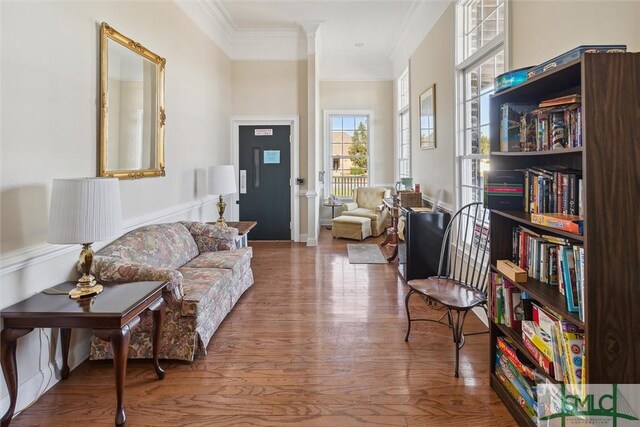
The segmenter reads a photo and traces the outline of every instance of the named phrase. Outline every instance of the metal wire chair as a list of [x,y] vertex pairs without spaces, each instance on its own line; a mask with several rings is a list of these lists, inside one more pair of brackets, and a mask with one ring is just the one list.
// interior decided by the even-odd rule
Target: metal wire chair
[[[445,231],[439,262],[438,275],[424,279],[411,280],[408,282],[409,290],[405,298],[408,325],[405,340],[408,342],[412,321],[429,321],[439,323],[449,327],[452,331],[455,348],[455,377],[459,377],[459,351],[465,343],[465,336],[462,332],[466,315],[475,307],[480,307],[487,311],[487,288],[489,264],[489,242],[488,211],[482,208],[482,203],[474,202],[464,206],[455,213]],[[409,303],[410,297],[417,292],[428,306],[445,308],[446,312],[439,319],[411,318]],[[469,333],[465,335],[472,335],[489,332],[487,331]],[[448,321],[442,321],[446,317]]]

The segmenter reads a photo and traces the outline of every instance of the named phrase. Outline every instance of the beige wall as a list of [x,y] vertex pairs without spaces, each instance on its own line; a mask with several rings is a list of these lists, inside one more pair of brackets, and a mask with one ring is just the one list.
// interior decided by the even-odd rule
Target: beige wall
[[[438,189],[444,189],[444,202],[452,204],[455,198],[454,187],[454,164],[455,148],[454,132],[454,43],[454,5],[450,5],[410,59],[410,109],[411,131],[411,173],[415,183],[420,183],[423,194],[434,197]],[[419,96],[434,83],[436,87],[436,148],[427,150],[419,148],[420,128]]]
[[[423,192],[432,197],[440,187],[445,191],[445,202],[453,204],[455,200],[455,179],[454,114],[455,109],[454,34],[454,6],[452,5],[444,13],[411,57],[410,66],[412,173],[414,180],[422,185]],[[519,0],[511,2],[511,69],[540,63],[577,46],[585,44],[627,44],[630,51],[640,51],[640,2],[636,1],[530,1]],[[419,145],[419,123],[418,102],[420,94],[432,83],[436,83],[437,148],[433,150],[420,150]]]
[[640,51],[640,1],[608,1],[515,1],[511,3],[512,17],[512,37],[511,64],[514,69],[538,64],[580,45],[597,44],[626,44],[629,51]]
[[[307,61],[232,61],[231,68],[232,96],[231,109],[232,115],[297,115],[300,119],[300,128],[299,177],[305,178],[305,184],[301,186],[301,191],[306,189],[308,165],[307,148]],[[307,217],[308,213],[306,197],[300,197],[300,234],[307,234]]]
[[[0,309],[75,275],[73,270],[79,251],[65,251],[63,246],[45,244],[52,179],[83,176],[97,176],[97,154],[99,51],[99,24],[103,21],[167,59],[166,74],[166,177],[120,181],[124,223],[169,221],[182,218],[207,219],[213,217],[214,207],[199,188],[196,196],[196,173],[210,165],[229,162],[229,123],[231,99],[231,61],[169,1],[36,2],[2,1],[0,29],[2,38],[1,63],[2,94],[1,101],[0,224],[2,263],[0,282]],[[55,385],[53,364],[49,356],[57,342],[48,330],[37,330],[20,340],[18,355],[20,362],[20,405],[28,404],[46,384]],[[71,364],[75,365],[84,359],[87,353],[86,332],[73,332]],[[8,402],[5,384],[0,381],[0,405],[3,413]],[[27,263],[14,272],[6,268],[9,259]]]
[[[371,186],[392,186],[394,181],[393,174],[394,170],[393,131],[393,81],[320,81],[320,108],[322,116],[325,110],[372,110],[374,114],[374,121],[370,125],[372,136],[371,164],[372,174],[370,178]],[[325,166],[326,158],[325,145],[326,131],[324,121],[321,117],[322,130],[320,140],[321,149],[320,170],[326,170],[326,180],[329,180],[330,170]],[[331,213],[330,208],[321,207],[321,220],[326,224],[330,219]],[[323,194],[325,200],[327,195]]]

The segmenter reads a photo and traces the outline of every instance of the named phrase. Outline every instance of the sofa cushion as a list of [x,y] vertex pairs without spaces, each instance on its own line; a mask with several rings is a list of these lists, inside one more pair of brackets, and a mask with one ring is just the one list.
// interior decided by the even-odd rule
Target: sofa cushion
[[362,208],[358,208],[353,210],[343,212],[342,216],[352,216],[356,217],[369,218],[373,223],[373,221],[377,221],[379,218],[379,214],[378,214],[374,212],[370,209]]
[[235,250],[236,246],[235,242],[238,236],[238,229],[231,227],[221,227],[215,224],[211,224],[191,221],[184,221],[180,223],[185,226],[189,231],[197,245],[198,249],[200,253],[215,251],[220,251]]
[[186,227],[178,223],[171,223],[167,224],[155,224],[142,227],[128,233],[109,245],[97,252],[98,255],[115,257],[138,263],[146,264],[151,266],[168,269],[176,269],[195,257],[199,254],[197,245]]
[[179,270],[183,276],[183,289],[184,295],[181,307],[181,312],[183,316],[201,316],[199,315],[211,316],[211,312],[222,309],[229,311],[231,295],[228,288],[232,280],[232,276],[231,271],[227,269],[201,268],[180,268]]
[[252,247],[246,247],[231,251],[207,252],[201,254],[194,259],[183,266],[183,268],[215,268],[228,269],[232,270],[233,275],[240,274],[243,266],[249,264],[252,256]]

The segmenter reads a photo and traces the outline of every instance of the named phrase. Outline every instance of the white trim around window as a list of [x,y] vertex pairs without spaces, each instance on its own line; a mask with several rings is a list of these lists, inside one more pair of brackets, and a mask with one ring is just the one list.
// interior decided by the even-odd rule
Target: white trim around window
[[[323,186],[325,198],[331,194],[331,176],[332,166],[331,143],[331,124],[330,119],[334,116],[367,116],[367,139],[368,143],[367,156],[367,170],[368,186],[375,186],[378,184],[373,182],[374,170],[374,162],[373,149],[375,142],[375,135],[374,130],[375,116],[373,110],[324,110],[323,113],[324,118],[323,123],[323,135],[324,181]],[[350,197],[341,197],[344,199],[350,199]]]

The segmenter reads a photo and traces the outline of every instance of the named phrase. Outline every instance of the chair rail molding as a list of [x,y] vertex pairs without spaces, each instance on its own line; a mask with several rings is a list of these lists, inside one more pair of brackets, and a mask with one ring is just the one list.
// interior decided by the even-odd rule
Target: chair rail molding
[[[58,245],[43,243],[15,251],[3,257],[0,263],[0,276],[20,270],[71,252],[78,251],[77,245]],[[160,222],[160,221],[211,205],[215,205],[217,201],[216,197],[211,196],[204,199],[186,203],[162,210],[153,212],[133,219],[126,220],[123,225],[123,233],[127,232],[142,226]]]

